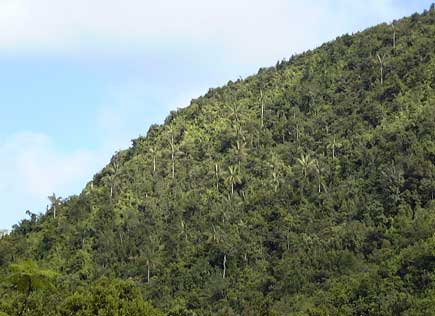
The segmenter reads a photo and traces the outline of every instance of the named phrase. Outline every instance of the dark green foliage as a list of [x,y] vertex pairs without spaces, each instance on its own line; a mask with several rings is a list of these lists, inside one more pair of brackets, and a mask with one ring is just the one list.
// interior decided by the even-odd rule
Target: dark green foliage
[[[316,49],[280,62],[274,67],[261,69],[257,75],[209,91],[206,95],[192,101],[190,106],[171,113],[164,125],[151,127],[146,137],[135,139],[132,147],[115,155],[108,166],[95,176],[79,196],[59,200],[53,195],[53,206],[43,215],[29,214],[31,218],[18,224],[10,235],[0,240],[0,275],[5,281],[0,288],[0,310],[10,315],[18,315],[24,298],[28,302],[24,315],[271,315],[435,315],[435,12],[433,8],[424,13],[393,22],[395,26],[383,24],[354,35],[345,35]],[[31,260],[58,273],[52,287],[36,288],[27,296],[14,288],[9,281],[15,279],[9,268],[25,260]]]
[[130,282],[117,280],[102,279],[92,285],[85,288],[81,288],[73,294],[63,301],[62,305],[58,307],[58,314],[64,316],[76,315],[85,316],[99,315],[100,316],[110,316],[114,315],[125,316],[133,316],[137,315],[146,316],[158,316],[162,314],[148,303],[144,301],[137,287]]

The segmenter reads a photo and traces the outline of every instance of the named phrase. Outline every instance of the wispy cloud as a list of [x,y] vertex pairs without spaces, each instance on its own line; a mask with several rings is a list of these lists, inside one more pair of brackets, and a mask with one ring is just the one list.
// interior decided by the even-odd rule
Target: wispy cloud
[[[46,196],[52,192],[65,196],[74,192],[79,193],[82,187],[98,169],[102,164],[103,156],[98,152],[79,150],[71,152],[61,152],[46,134],[27,132],[23,132],[12,135],[0,143],[0,172],[2,176],[0,184],[0,195],[2,202],[1,227],[13,225],[14,219],[22,217],[25,210],[37,205],[42,208],[47,202]],[[36,209],[35,213],[44,209]]]
[[[265,57],[279,59],[297,51],[308,48],[314,43],[318,44],[326,38],[344,31],[350,26],[357,27],[399,16],[405,13],[400,1],[384,0],[347,1],[341,0],[298,1],[280,0],[263,1],[259,0],[231,0],[209,1],[187,0],[182,1],[174,0],[149,1],[145,0],[94,0],[58,1],[46,0],[33,1],[19,0],[3,0],[0,4],[0,47],[16,52],[31,51],[74,54],[92,53],[109,54],[130,53],[134,51],[154,51],[164,48],[190,47],[192,53],[206,54],[210,52],[207,48],[216,48],[229,59],[261,60]],[[206,49],[198,52],[201,47]]]

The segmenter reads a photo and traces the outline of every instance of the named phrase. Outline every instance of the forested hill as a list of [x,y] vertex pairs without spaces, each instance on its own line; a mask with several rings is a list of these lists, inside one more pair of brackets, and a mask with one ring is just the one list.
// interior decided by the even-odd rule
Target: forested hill
[[435,8],[352,35],[345,35],[312,50],[260,70],[256,75],[213,89],[184,108],[170,114],[163,125],[152,126],[146,136],[134,140],[131,148],[118,152],[107,166],[92,179],[80,195],[62,199],[52,195],[50,209],[43,215],[30,214],[10,234],[0,240],[0,315],[73,315],[166,316],[209,315],[311,315],[435,315]]

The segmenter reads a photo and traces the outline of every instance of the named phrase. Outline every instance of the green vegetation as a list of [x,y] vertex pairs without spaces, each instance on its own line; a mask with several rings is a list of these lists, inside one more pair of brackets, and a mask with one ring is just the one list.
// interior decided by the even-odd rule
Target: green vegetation
[[146,136],[134,140],[131,148],[115,154],[109,165],[96,175],[79,196],[60,199],[54,193],[50,198],[52,205],[44,215],[31,214],[0,241],[0,315],[165,315],[169,316],[194,315],[310,315],[435,315],[435,9],[388,24],[383,24],[354,35],[346,35],[270,68],[260,70],[257,75],[211,90],[185,108],[171,113],[163,125],[152,126]]

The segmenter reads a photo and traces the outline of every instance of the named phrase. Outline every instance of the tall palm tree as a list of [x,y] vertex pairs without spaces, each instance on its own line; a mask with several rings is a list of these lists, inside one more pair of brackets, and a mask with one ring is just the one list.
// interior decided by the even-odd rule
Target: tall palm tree
[[[231,123],[232,128],[238,133],[242,132],[241,124],[246,115],[243,105],[232,102],[231,104],[226,107],[227,115],[227,117]],[[238,139],[240,139],[239,136]]]
[[301,157],[302,158],[297,158],[297,161],[303,170],[304,178],[306,178],[309,172],[313,169],[315,162],[314,158],[313,160],[307,153],[306,155],[302,154]]
[[335,160],[336,156],[336,149],[341,147],[342,145],[341,143],[336,141],[336,137],[333,137],[329,144],[327,145],[327,149],[330,149],[332,153],[332,159]]
[[229,118],[233,120],[234,122],[239,123],[241,120],[243,116],[243,111],[242,107],[238,104],[236,103],[232,103],[228,108],[228,114]]
[[119,164],[116,155],[112,158],[112,159],[110,164],[107,169],[108,173],[107,178],[108,183],[110,187],[110,204],[112,204],[113,197],[119,169]]
[[225,180],[226,184],[230,186],[231,188],[231,195],[235,194],[234,193],[234,186],[241,183],[241,179],[238,173],[238,171],[239,171],[237,166],[230,166],[228,169],[228,174]]
[[175,176],[175,155],[176,147],[174,139],[174,131],[172,127],[169,129],[170,135],[169,142],[171,154],[172,168],[172,177],[174,180]]
[[325,170],[320,163],[319,160],[315,160],[314,167],[315,172],[316,172],[318,183],[318,193],[322,192],[321,191],[322,184],[324,185],[323,181],[322,183],[323,178],[323,174]]
[[265,108],[264,103],[264,97],[263,92],[264,91],[260,90],[260,95],[261,111],[261,128],[265,127],[264,126],[264,112]]
[[378,60],[380,68],[380,82],[382,86],[383,84],[384,78],[383,69],[384,71],[385,61],[386,54],[383,54],[382,56],[378,53],[377,52],[376,56]]
[[215,174],[216,184],[216,188],[217,192],[219,192],[219,188],[220,172],[220,168],[218,164],[216,162],[215,167]]
[[57,197],[55,193],[54,193],[50,196],[48,196],[48,198],[52,206],[53,210],[53,217],[56,218],[57,207],[61,204],[62,200],[62,198],[61,197]]
[[281,183],[281,176],[279,172],[275,171],[273,171],[272,174],[272,183],[274,190],[275,194],[277,192],[279,187]]
[[278,119],[275,124],[277,130],[280,131],[282,144],[283,143],[285,143],[285,140],[286,134],[292,135],[287,130],[287,124],[288,120],[286,114],[282,111],[281,110],[278,114]]
[[245,160],[247,153],[246,143],[244,142],[236,141],[236,143],[233,147],[233,151],[235,152],[236,158],[238,164],[238,168],[241,169],[241,163],[244,159]]
[[156,236],[158,235],[150,234],[149,233],[148,239],[148,243],[147,241],[146,246],[141,252],[141,253],[144,258],[146,263],[147,273],[147,283],[149,284],[151,281],[151,270],[155,264],[157,260],[158,252],[161,244],[161,240]]
[[150,154],[151,153],[153,161],[153,173],[157,172],[156,171],[156,164],[157,154],[158,152],[156,147],[153,147],[149,149]]

